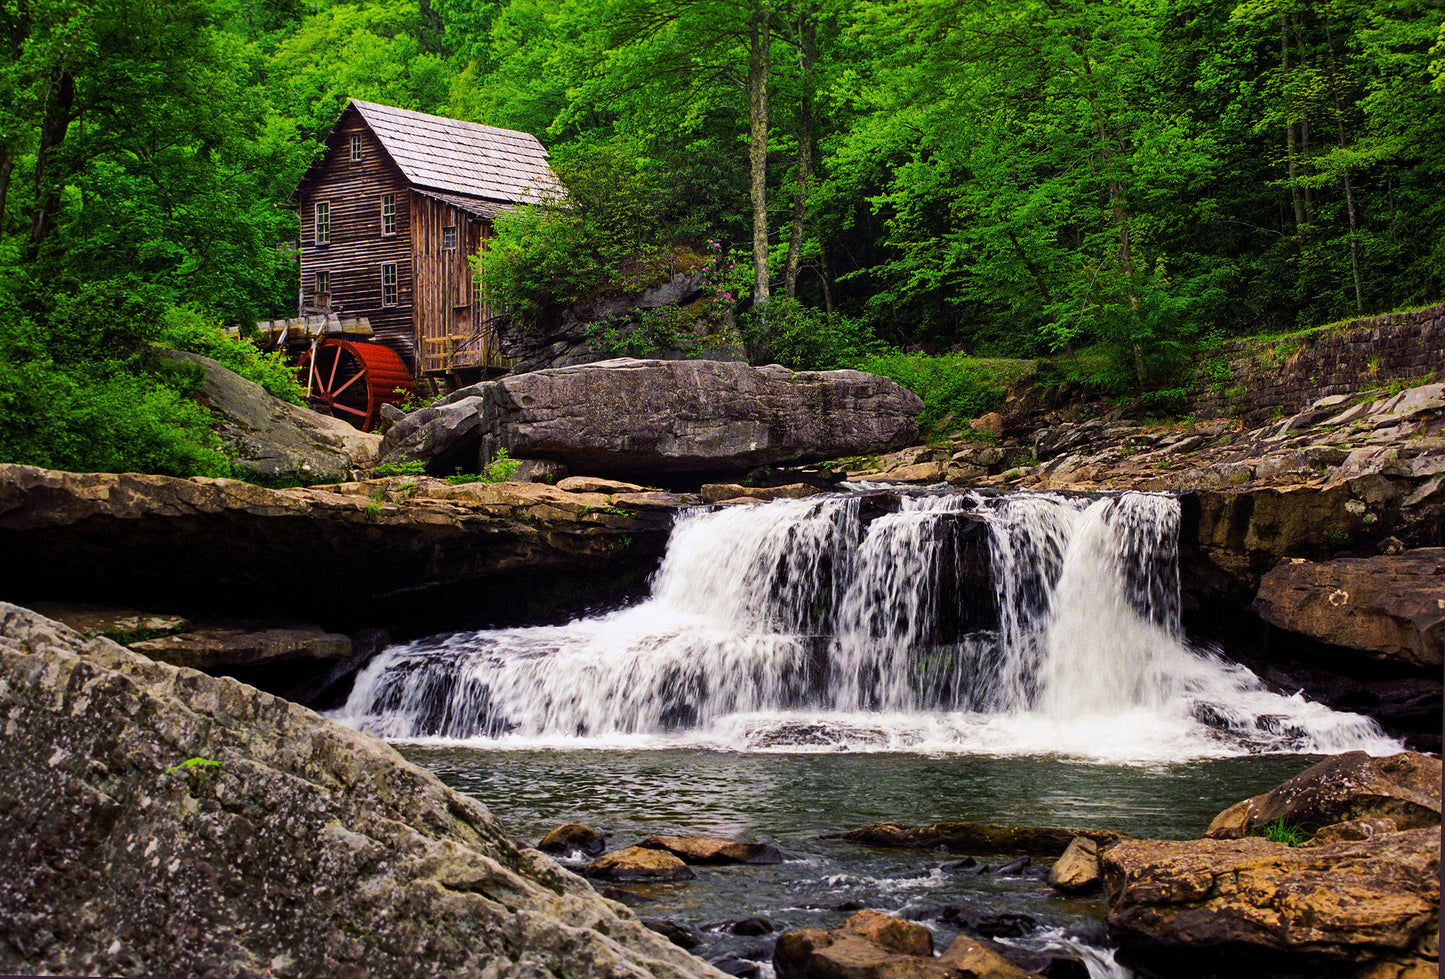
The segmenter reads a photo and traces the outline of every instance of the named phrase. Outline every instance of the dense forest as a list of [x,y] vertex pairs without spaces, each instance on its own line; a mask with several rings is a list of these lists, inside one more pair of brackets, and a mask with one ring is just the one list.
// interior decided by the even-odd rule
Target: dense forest
[[229,470],[181,371],[158,372],[143,354],[154,343],[217,353],[258,377],[280,369],[222,340],[214,325],[295,313],[297,218],[283,204],[349,96],[531,132],[548,147],[573,201],[503,221],[490,274],[516,306],[607,286],[651,253],[710,253],[753,353],[802,367],[832,367],[904,349],[1020,358],[1099,349],[1099,384],[1121,393],[1176,384],[1196,344],[1439,300],[1445,263],[1445,26],[1439,5],[1418,0],[1010,0],[357,0],[0,0],[6,55],[0,90],[0,459],[73,468],[223,473]]

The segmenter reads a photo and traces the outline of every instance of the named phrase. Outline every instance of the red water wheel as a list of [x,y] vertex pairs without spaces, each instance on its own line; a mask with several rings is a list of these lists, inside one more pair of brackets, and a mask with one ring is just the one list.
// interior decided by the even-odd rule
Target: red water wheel
[[363,431],[370,431],[377,420],[382,404],[403,402],[413,390],[413,379],[403,360],[390,348],[376,343],[360,343],[330,338],[320,342],[303,356],[299,365],[299,381],[307,392],[308,405],[312,410],[345,420]]

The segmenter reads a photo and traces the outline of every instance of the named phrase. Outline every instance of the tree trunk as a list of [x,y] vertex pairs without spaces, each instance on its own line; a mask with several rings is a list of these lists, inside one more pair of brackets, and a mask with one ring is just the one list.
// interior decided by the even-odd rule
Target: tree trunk
[[750,57],[748,79],[750,154],[750,193],[753,215],[753,254],[755,270],[754,305],[758,308],[765,307],[769,297],[768,224],[766,200],[766,176],[768,129],[767,86],[769,66],[770,26],[771,11],[758,0],[754,0],[750,17]]
[[[1306,224],[1304,205],[1297,179],[1297,157],[1298,153],[1294,126],[1287,101],[1285,117],[1288,177],[1293,207],[1296,233]],[[1281,55],[1284,84],[1288,85],[1290,68],[1288,40],[1289,36],[1287,15],[1281,13]]]
[[799,66],[802,78],[802,88],[797,137],[797,170],[792,225],[785,271],[785,291],[789,298],[795,298],[803,240],[807,198],[812,178],[813,107],[813,80],[816,57],[816,22],[814,5],[806,4],[798,15]]
[[64,141],[70,122],[76,94],[74,78],[67,66],[62,66],[57,76],[50,86],[45,99],[35,173],[34,200],[35,207],[30,235],[32,247],[38,249],[53,230],[60,206],[60,183],[50,172],[51,158]]
[[[1350,246],[1357,313],[1364,314],[1364,310],[1359,254],[1357,213],[1349,171],[1346,165],[1341,176],[1350,228]],[[1344,116],[1340,100],[1336,69],[1336,58],[1328,16],[1325,17],[1325,31],[1329,56],[1329,78],[1337,125],[1338,145],[1343,152],[1347,147],[1347,143]]]

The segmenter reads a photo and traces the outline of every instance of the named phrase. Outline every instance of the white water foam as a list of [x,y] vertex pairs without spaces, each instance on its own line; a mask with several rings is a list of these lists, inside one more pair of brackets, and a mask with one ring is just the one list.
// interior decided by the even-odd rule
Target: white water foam
[[[649,600],[624,611],[559,626],[460,633],[390,648],[363,670],[338,720],[392,739],[484,740],[489,747],[628,748],[688,746],[737,751],[895,751],[1013,755],[1054,754],[1112,762],[1160,762],[1264,751],[1399,750],[1371,720],[1269,692],[1250,671],[1188,643],[1179,627],[1176,500],[1136,493],[1085,502],[1038,494],[997,498],[945,494],[905,499],[865,524],[858,496],[831,496],[684,514],[679,519]],[[992,584],[963,574],[975,551],[987,551]]]

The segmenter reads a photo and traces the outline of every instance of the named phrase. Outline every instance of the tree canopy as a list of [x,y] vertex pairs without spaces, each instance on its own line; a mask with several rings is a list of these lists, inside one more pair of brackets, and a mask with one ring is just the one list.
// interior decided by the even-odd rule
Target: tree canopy
[[0,435],[0,458],[60,465],[141,466],[182,473],[225,469],[204,437],[130,461],[77,447],[108,437],[102,401],[118,416],[153,414],[156,436],[202,430],[181,378],[153,376],[140,366],[146,345],[196,334],[174,323],[243,323],[296,312],[295,216],[281,205],[351,96],[536,133],[576,185],[577,220],[522,216],[502,225],[499,251],[547,273],[519,285],[567,294],[620,274],[624,252],[719,246],[737,267],[727,285],[755,354],[815,368],[907,348],[1018,357],[1098,346],[1109,353],[1106,383],[1122,391],[1169,383],[1198,339],[1279,330],[1440,300],[1445,254],[1445,31],[1438,5],[1402,0],[572,0],[0,0],[0,337],[0,406],[40,435]]

